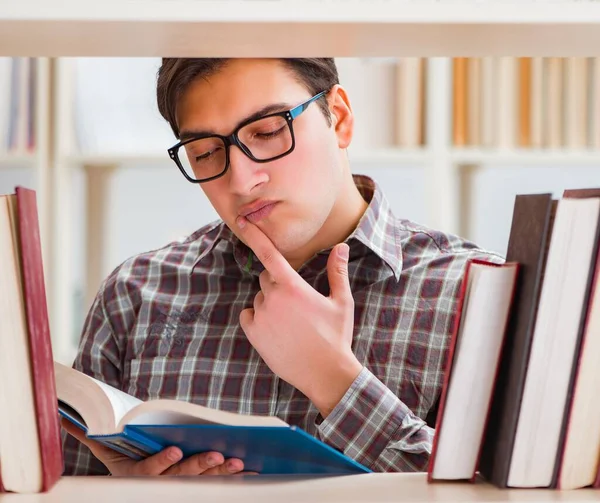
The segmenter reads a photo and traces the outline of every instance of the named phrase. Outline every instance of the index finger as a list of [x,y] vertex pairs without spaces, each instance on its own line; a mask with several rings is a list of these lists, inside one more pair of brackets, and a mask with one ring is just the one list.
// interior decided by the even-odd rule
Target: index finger
[[274,281],[280,284],[295,279],[297,275],[295,271],[267,236],[256,226],[245,218],[240,216],[236,221],[242,238],[245,242],[252,250],[268,272],[270,273]]

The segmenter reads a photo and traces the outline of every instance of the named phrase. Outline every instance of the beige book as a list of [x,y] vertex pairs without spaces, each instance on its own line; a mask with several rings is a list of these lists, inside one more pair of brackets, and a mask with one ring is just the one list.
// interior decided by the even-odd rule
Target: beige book
[[565,99],[564,100],[564,141],[565,146],[572,149],[585,148],[587,141],[587,115],[588,111],[587,88],[587,61],[585,57],[568,57],[565,61],[564,83],[565,87],[564,92]]
[[517,58],[513,57],[501,57],[497,59],[498,72],[497,70],[498,92],[498,98],[496,103],[497,117],[497,145],[501,148],[511,148],[516,145],[517,135],[517,111],[518,107],[517,96]]
[[469,142],[469,136],[467,119],[468,115],[468,58],[461,57],[453,58],[453,137],[455,146],[466,146]]
[[496,141],[496,114],[497,86],[495,60],[493,57],[482,57],[481,62],[481,138],[480,142],[483,147],[491,147],[495,145]]
[[544,123],[544,146],[550,148],[560,148],[563,144],[562,128],[563,118],[563,95],[564,91],[563,80],[563,62],[562,58],[556,57],[549,57],[545,62],[545,82],[546,88],[544,105],[546,110],[546,117]]
[[600,149],[600,57],[594,57],[591,62],[590,94],[592,98],[590,109],[590,138],[589,143],[592,148]]
[[397,90],[396,111],[396,145],[416,148],[422,144],[423,102],[424,59],[415,57],[400,58],[400,60],[396,66],[396,86]]
[[467,129],[469,134],[468,141],[469,145],[474,146],[481,146],[481,126],[482,104],[482,96],[481,87],[482,83],[481,66],[481,58],[468,58],[468,69],[467,74],[468,82],[467,86],[468,94],[468,105],[467,109],[468,115],[467,122]]
[[531,65],[531,58],[523,57],[518,59],[518,69],[519,75],[518,80],[519,84],[518,93],[519,113],[518,118],[519,122],[518,137],[518,143],[520,147],[529,147],[531,144]]
[[530,146],[533,148],[541,148],[543,144],[544,102],[544,84],[543,79],[544,71],[543,67],[544,63],[544,59],[540,57],[531,58],[530,100]]

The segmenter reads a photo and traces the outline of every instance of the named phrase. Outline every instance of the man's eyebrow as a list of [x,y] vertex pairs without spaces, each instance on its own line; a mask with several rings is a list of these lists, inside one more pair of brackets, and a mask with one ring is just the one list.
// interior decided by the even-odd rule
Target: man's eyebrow
[[[241,124],[250,121],[257,119],[268,114],[285,110],[288,110],[293,107],[288,103],[276,103],[274,104],[267,105],[247,116],[239,122],[235,129]],[[208,130],[184,130],[180,132],[180,142],[194,137],[214,135],[218,133],[214,131]]]

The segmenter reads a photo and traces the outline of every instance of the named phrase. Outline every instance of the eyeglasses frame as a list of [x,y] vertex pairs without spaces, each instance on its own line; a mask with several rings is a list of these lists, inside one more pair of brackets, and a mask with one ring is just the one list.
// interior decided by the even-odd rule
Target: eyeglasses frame
[[[253,161],[259,163],[264,163],[273,161],[289,155],[295,149],[295,139],[294,130],[292,124],[295,119],[306,110],[311,103],[326,95],[328,91],[324,90],[313,96],[304,102],[286,111],[276,112],[268,114],[258,118],[253,118],[245,121],[238,125],[234,131],[229,135],[225,136],[217,134],[205,134],[191,137],[181,141],[167,150],[170,157],[175,163],[186,179],[192,183],[203,183],[211,181],[224,176],[230,166],[230,159],[229,150],[232,145],[236,146],[249,158]],[[242,143],[238,136],[238,132],[247,125],[260,120],[276,116],[280,116],[285,118],[287,126],[289,127],[292,141],[290,148],[285,152],[274,157],[266,159],[257,159],[250,151],[247,146]],[[217,175],[199,180],[189,176],[179,159],[178,153],[179,149],[189,143],[202,139],[215,137],[221,139],[225,146],[225,151],[226,157],[224,170]]]

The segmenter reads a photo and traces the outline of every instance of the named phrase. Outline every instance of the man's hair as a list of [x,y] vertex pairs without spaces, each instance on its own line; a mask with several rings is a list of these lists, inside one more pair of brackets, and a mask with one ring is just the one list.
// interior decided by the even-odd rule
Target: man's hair
[[[157,101],[159,112],[170,125],[176,137],[179,138],[179,130],[176,117],[177,104],[192,82],[200,78],[207,79],[221,69],[227,62],[229,58],[163,58],[157,76]],[[312,96],[324,90],[328,91],[335,85],[339,83],[337,68],[333,58],[280,58],[284,65],[291,70],[299,82],[305,86]],[[331,118],[326,99],[319,99],[318,104],[327,121],[331,125]]]

